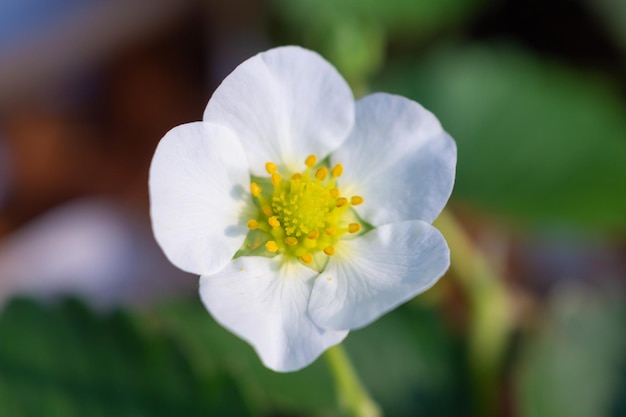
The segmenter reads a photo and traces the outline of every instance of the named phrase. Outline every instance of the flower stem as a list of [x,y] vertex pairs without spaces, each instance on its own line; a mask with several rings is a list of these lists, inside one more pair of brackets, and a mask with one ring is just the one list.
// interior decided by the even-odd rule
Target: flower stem
[[470,303],[471,317],[469,332],[469,345],[468,358],[474,392],[474,416],[491,417],[497,415],[498,403],[499,382],[504,355],[514,323],[510,297],[503,282],[490,266],[484,255],[473,243],[463,228],[449,212],[444,211],[434,223],[446,238],[451,252],[451,271],[463,288]]
[[330,370],[335,382],[335,386],[339,403],[346,415],[352,417],[381,417],[382,413],[378,405],[372,400],[359,379],[351,363],[347,354],[341,345],[337,345],[327,350],[324,355],[327,361]]

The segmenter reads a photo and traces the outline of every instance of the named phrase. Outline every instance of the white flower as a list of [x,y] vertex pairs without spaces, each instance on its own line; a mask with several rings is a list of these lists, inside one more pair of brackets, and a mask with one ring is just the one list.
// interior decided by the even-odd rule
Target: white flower
[[413,101],[389,94],[372,94],[355,102],[350,89],[336,70],[316,53],[297,47],[280,47],[257,55],[240,64],[215,91],[205,110],[203,121],[178,126],[166,134],[156,149],[150,172],[151,215],[155,237],[171,262],[186,271],[201,275],[199,292],[207,309],[218,322],[251,344],[267,367],[279,371],[294,371],[311,363],[327,348],[342,341],[351,329],[362,327],[432,286],[449,267],[449,251],[443,236],[431,225],[451,195],[456,166],[456,145],[432,114]]

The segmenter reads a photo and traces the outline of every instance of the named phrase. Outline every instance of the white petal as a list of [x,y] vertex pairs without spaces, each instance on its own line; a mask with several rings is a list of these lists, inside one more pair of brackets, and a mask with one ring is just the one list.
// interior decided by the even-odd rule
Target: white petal
[[276,371],[284,372],[297,370],[310,364],[327,348],[342,341],[348,333],[347,331],[329,331],[322,329],[313,323],[307,314],[307,306],[316,272],[292,260],[285,260],[281,255],[273,258],[257,257],[241,257],[236,259],[223,270],[213,276],[202,276],[200,283],[200,294],[206,307],[217,321],[253,346],[266,366]]
[[450,136],[444,131],[434,115],[415,102],[399,96],[377,93],[365,97],[357,102],[357,112],[355,128],[348,139],[331,157],[333,163],[341,162],[345,169],[339,185],[343,194],[362,195],[366,201],[356,210],[365,220],[376,226],[406,220],[423,220],[430,223],[438,216],[451,194],[455,176],[456,156],[456,145]]
[[247,232],[245,211],[252,205],[247,192],[250,183],[247,161],[240,144],[228,129],[214,124],[197,122],[176,127],[167,133],[157,147],[151,165],[149,182],[152,224],[156,239],[170,261],[183,270],[198,274],[211,274],[223,268],[232,258],[243,242]]
[[336,254],[330,258],[328,265],[315,282],[309,306],[309,312],[313,320],[322,327],[329,329],[352,329],[365,326],[387,312],[429,288],[444,274],[449,265],[449,250],[445,241],[439,231],[427,223],[419,221],[407,221],[379,227],[360,237],[342,242],[336,246]]
[[253,174],[266,175],[264,165],[268,160],[287,167],[291,172],[304,169],[304,160],[311,153],[323,158],[339,146],[346,138],[354,122],[354,99],[348,86],[336,69],[316,53],[297,47],[290,46],[272,49],[248,59],[236,68],[215,91],[204,112],[204,120],[218,123],[233,129],[247,152]]

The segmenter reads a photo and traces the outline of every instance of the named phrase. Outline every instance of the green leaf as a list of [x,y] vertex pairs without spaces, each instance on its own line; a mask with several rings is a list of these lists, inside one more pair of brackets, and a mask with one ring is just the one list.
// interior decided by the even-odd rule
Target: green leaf
[[623,398],[624,391],[619,392],[619,382],[626,369],[626,334],[623,329],[626,316],[624,306],[616,300],[590,295],[588,290],[576,290],[568,289],[559,293],[551,303],[548,320],[540,323],[534,334],[530,334],[522,350],[516,381],[522,417],[598,417],[609,416],[618,398]]
[[215,372],[199,372],[190,365],[172,341],[160,334],[144,332],[130,315],[119,312],[105,318],[97,317],[78,302],[67,302],[57,307],[44,307],[28,301],[18,300],[10,303],[0,317],[0,402],[3,415],[17,417],[124,416],[168,416],[247,415],[232,381],[223,375]]
[[564,222],[609,228],[626,226],[626,115],[623,103],[614,88],[587,74],[578,73],[557,64],[543,61],[518,49],[501,45],[467,48],[443,48],[418,62],[395,63],[378,84],[377,88],[406,95],[419,102],[438,116],[444,127],[456,139],[458,146],[458,166],[454,197],[481,209],[505,214],[534,222]]

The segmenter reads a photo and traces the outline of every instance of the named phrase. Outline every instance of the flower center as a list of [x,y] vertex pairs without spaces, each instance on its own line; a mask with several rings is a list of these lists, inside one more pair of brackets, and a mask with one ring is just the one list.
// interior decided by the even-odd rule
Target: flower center
[[311,155],[305,159],[305,171],[292,175],[290,179],[283,179],[276,164],[267,161],[266,166],[273,189],[272,193],[266,192],[255,182],[251,182],[250,191],[259,204],[259,212],[256,218],[248,220],[248,227],[252,230],[260,229],[268,234],[268,239],[265,245],[266,250],[272,253],[282,253],[299,258],[306,264],[312,264],[314,254],[321,252],[331,257],[335,252],[334,246],[346,232],[357,233],[361,228],[360,223],[350,223],[351,216],[347,215],[349,208],[361,204],[364,198],[354,195],[349,199],[341,195],[336,183],[343,172],[342,164],[337,164],[330,170],[324,166],[315,169],[317,159],[315,155]]

